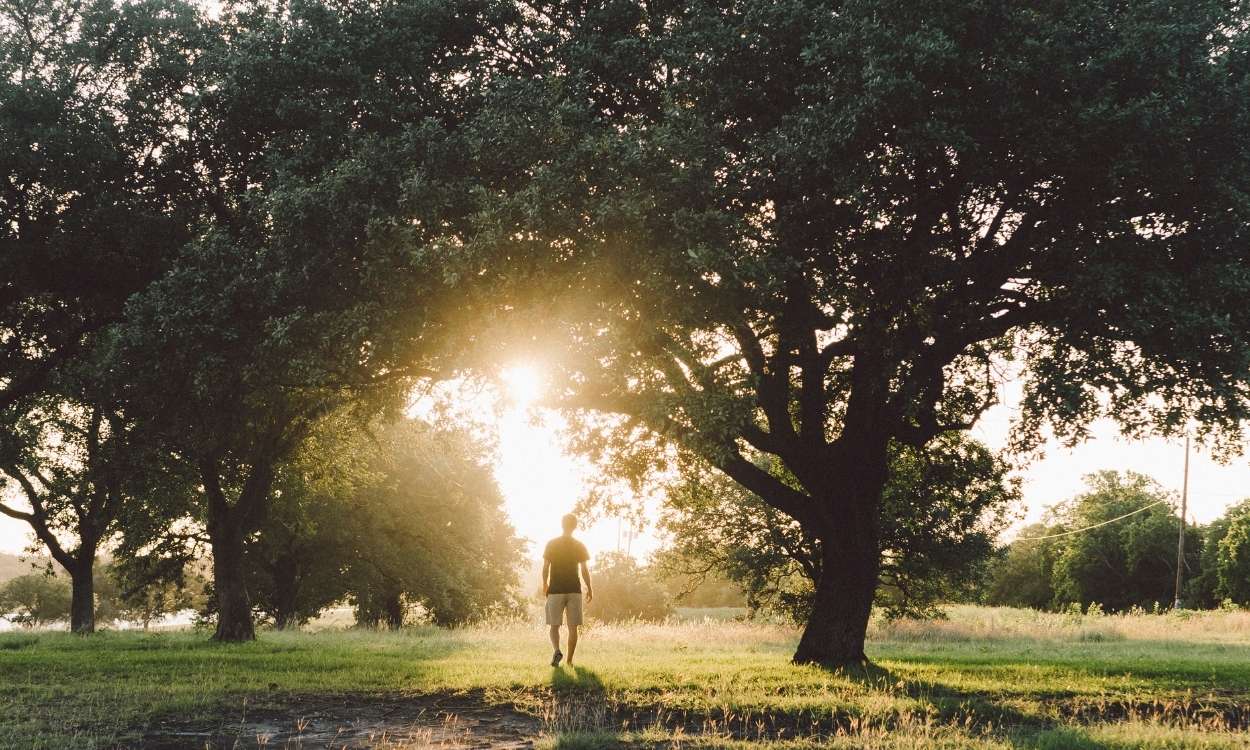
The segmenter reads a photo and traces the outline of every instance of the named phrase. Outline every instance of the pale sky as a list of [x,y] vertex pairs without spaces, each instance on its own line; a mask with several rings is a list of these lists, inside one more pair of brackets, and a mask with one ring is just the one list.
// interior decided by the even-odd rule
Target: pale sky
[[[559,533],[559,520],[592,486],[593,469],[587,462],[563,453],[560,436],[562,421],[557,414],[535,410],[528,405],[541,391],[541,370],[522,364],[506,372],[508,398],[492,412],[497,397],[483,390],[467,398],[477,403],[469,408],[481,417],[488,411],[499,414],[498,420],[490,419],[496,433],[498,457],[495,471],[509,515],[519,535],[533,541],[532,556],[540,554],[542,543]],[[1104,421],[1094,424],[1091,439],[1071,450],[1049,443],[1044,456],[1021,472],[1026,510],[1025,523],[1040,519],[1045,509],[1082,491],[1082,476],[1103,469],[1132,470],[1149,475],[1165,487],[1179,491],[1183,472],[1183,440],[1124,440],[1113,423]],[[1243,457],[1223,466],[1196,448],[1190,456],[1189,516],[1201,524],[1218,517],[1227,506],[1250,495],[1250,459]],[[594,553],[626,548],[635,555],[645,556],[659,543],[649,528],[629,539],[629,524],[608,517],[578,532]],[[990,409],[972,434],[995,449],[1004,445],[1019,386],[1007,388],[1007,404]],[[27,526],[15,520],[0,516],[0,551],[18,552],[27,544]]]

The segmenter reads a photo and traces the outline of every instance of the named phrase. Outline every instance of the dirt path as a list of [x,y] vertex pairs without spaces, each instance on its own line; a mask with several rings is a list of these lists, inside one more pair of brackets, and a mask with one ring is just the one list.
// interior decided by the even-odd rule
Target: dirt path
[[195,748],[298,748],[306,750],[347,750],[385,748],[443,748],[450,750],[489,748],[520,750],[534,747],[534,739],[541,733],[541,720],[506,706],[487,705],[476,696],[422,696],[399,698],[357,695],[301,697],[286,707],[265,706],[242,710],[237,718],[212,725],[198,725],[171,720],[154,726],[122,747],[168,750]]
[[[262,704],[245,705],[215,723],[199,724],[169,718],[117,746],[163,750],[190,748],[298,748],[336,750],[419,748],[520,750],[534,748],[539,737],[571,730],[592,730],[658,728],[686,737],[704,735],[749,740],[772,740],[803,736],[827,736],[864,729],[863,721],[849,714],[816,712],[734,712],[687,710],[664,707],[616,704],[601,694],[563,693],[538,696],[541,716],[486,701],[480,693],[387,697],[365,694],[268,696]],[[1128,702],[1114,699],[1082,700],[1060,697],[1046,703],[1051,717],[1015,715],[1009,705],[988,701],[946,703],[951,712],[942,721],[961,726],[1041,726],[1066,722],[1081,724],[1111,723],[1131,719],[1193,729],[1244,731],[1250,728],[1250,707],[1229,696],[1209,695],[1206,699]],[[876,729],[888,730],[907,717],[884,716]]]

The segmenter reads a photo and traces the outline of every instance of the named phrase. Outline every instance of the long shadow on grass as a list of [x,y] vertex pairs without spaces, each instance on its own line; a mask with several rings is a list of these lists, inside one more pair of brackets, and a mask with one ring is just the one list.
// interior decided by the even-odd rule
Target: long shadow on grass
[[[1072,690],[1053,692],[1032,691],[1019,697],[1037,706],[1038,713],[1021,714],[1004,703],[1011,697],[962,690],[940,681],[897,676],[882,667],[873,665],[854,677],[860,682],[881,689],[894,685],[910,697],[929,702],[943,712],[975,716],[974,722],[1014,723],[1026,726],[1054,726],[1057,721],[1087,724],[1135,720],[1201,728],[1240,731],[1250,729],[1250,707],[1244,688],[1212,688],[1205,694],[1188,685],[1184,693],[1174,686],[1164,688],[1160,694],[1120,695],[1093,694],[1089,691]],[[909,664],[930,664],[972,673],[981,668],[1007,668],[1029,662],[1006,662],[1000,659],[951,661],[928,656],[901,658]],[[1055,659],[1044,662],[1048,666],[1072,670],[1074,685],[1083,684],[1082,677],[1115,673],[1119,665],[1109,661],[1086,666],[1069,659]],[[1121,665],[1136,677],[1175,677],[1175,671],[1164,666],[1134,665]],[[1195,669],[1191,676],[1200,677]]]
[[[602,702],[605,718],[595,723],[633,729],[659,729],[691,736],[714,736],[744,740],[770,741],[794,738],[897,731],[941,725],[972,732],[985,731],[1022,748],[1034,748],[1032,740],[1018,740],[1028,744],[1018,745],[1015,736],[1003,733],[1003,729],[1025,729],[1028,736],[1062,727],[1057,718],[1025,713],[990,697],[936,682],[902,678],[884,666],[871,664],[860,667],[832,669],[830,673],[863,689],[865,698],[870,693],[915,700],[917,705],[892,706],[872,711],[861,711],[859,706],[876,702],[850,699],[850,705],[792,709],[769,708],[748,710],[729,707],[684,708],[661,705],[620,704],[605,695],[597,678],[580,680],[566,676],[553,680],[553,688],[571,690],[579,685]],[[613,746],[609,744],[567,745],[569,748]],[[1081,747],[1098,747],[1087,743]]]
[[583,667],[553,667],[551,679],[552,699],[544,714],[544,729],[555,737],[555,750],[597,750],[616,747],[619,743],[619,733],[615,729],[615,718],[605,687],[596,673]]
[[1250,709],[1243,704],[1194,700],[1169,700],[1165,698],[1129,699],[1090,697],[1059,702],[1047,701],[1044,696],[1034,696],[1038,711],[1026,714],[1006,703],[1007,697],[963,690],[942,682],[900,677],[887,668],[870,664],[861,667],[835,670],[840,675],[873,690],[905,695],[934,710],[924,716],[934,723],[985,731],[1017,748],[1032,750],[1041,747],[1060,747],[1084,750],[1112,747],[1093,738],[1080,726],[1130,721],[1159,723],[1178,728],[1226,730],[1243,730],[1250,727]]
[[[1013,726],[1043,728],[1054,726],[1055,722],[1050,718],[1026,713],[982,693],[962,690],[940,682],[903,677],[885,667],[872,663],[866,665],[833,669],[833,673],[872,691],[908,697],[921,703],[923,713],[919,718],[934,720],[941,724],[958,725],[970,728]],[[887,720],[905,720],[912,717],[898,716]]]
[[[718,736],[762,741],[804,736],[904,731],[911,727],[945,726],[975,734],[984,733],[1016,748],[1060,747],[1103,748],[1078,725],[1133,720],[1164,720],[1174,726],[1221,728],[1244,727],[1246,710],[1233,716],[1217,706],[1193,702],[1154,700],[1133,701],[1091,697],[1083,698],[1023,695],[1021,705],[1012,705],[1013,696],[968,690],[939,680],[918,678],[873,663],[859,668],[831,670],[831,674],[863,690],[859,697],[852,696],[841,706],[788,709],[741,710],[730,707],[675,707],[661,703],[623,703],[607,691],[598,676],[584,668],[552,670],[552,699],[545,721],[561,750],[617,747],[624,729],[639,730],[651,728],[690,735]],[[876,700],[859,700],[873,695],[896,697],[897,704],[884,706]]]
[[395,726],[411,726],[433,716],[464,710],[485,702],[478,696],[445,707],[441,696],[409,695],[408,691],[427,683],[439,660],[466,647],[463,640],[438,631],[375,633],[364,631],[301,633],[262,632],[257,641],[240,644],[222,644],[187,638],[168,639],[156,638],[128,639],[116,647],[119,651],[148,653],[119,661],[118,669],[149,668],[178,677],[162,701],[155,696],[144,714],[136,715],[122,738],[151,747],[230,744],[234,740],[251,740],[267,734],[276,747],[287,741],[311,741],[304,727],[315,726],[347,741],[358,726],[363,733],[383,733]]

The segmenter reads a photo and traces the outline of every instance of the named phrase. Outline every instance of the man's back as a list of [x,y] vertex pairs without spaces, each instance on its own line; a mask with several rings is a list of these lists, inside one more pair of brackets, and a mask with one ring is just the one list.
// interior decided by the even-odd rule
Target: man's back
[[579,564],[588,560],[590,556],[585,546],[571,536],[561,536],[551,540],[547,545],[543,556],[551,565],[547,594],[559,594],[582,593],[578,571]]

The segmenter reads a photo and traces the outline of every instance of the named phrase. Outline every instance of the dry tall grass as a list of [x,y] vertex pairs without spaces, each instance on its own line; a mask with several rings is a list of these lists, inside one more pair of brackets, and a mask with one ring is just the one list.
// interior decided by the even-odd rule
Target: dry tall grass
[[955,605],[947,608],[946,619],[885,621],[875,618],[870,627],[869,640],[918,641],[1049,640],[1062,641],[1175,640],[1216,643],[1250,643],[1250,611],[1198,611],[1184,610],[1155,613],[1140,611],[1112,614],[1103,613],[1094,608],[1089,613],[1069,612],[1055,613],[1013,608]]

